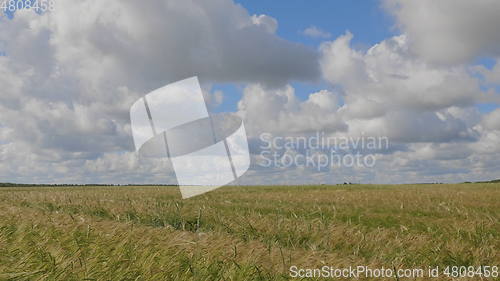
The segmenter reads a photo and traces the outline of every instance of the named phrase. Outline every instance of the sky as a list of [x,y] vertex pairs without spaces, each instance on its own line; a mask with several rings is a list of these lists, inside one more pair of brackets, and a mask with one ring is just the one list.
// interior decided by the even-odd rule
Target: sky
[[[155,0],[149,2],[84,0],[77,3],[69,1],[53,1],[53,11],[39,12],[24,8],[0,17],[0,182],[37,183],[175,183],[175,173],[169,160],[143,157],[135,152],[130,124],[129,109],[136,100],[155,89],[185,78],[198,75],[210,113],[235,113],[243,119],[247,131],[252,163],[250,170],[237,181],[241,184],[376,183],[458,182],[500,179],[500,34],[496,31],[499,24],[500,2],[493,0],[408,0],[364,0],[308,1],[216,0],[194,1]],[[311,139],[318,135],[335,140],[389,139],[391,145],[377,148],[359,148],[352,141],[347,149],[331,146],[321,149],[309,147],[265,148],[264,135],[280,140],[289,137]],[[343,162],[326,166],[295,164],[283,166],[283,160],[311,157],[317,160],[337,156],[345,160],[346,155],[377,159],[373,165],[349,165]],[[270,155],[276,155],[272,165],[267,165]]]
[[[362,0],[351,1],[347,0],[327,1],[303,1],[299,0],[287,1],[254,1],[242,0],[236,2],[244,7],[252,14],[262,15],[260,14],[270,15],[277,20],[279,26],[275,33],[280,37],[290,41],[299,43],[317,49],[321,43],[329,39],[335,38],[343,34],[348,30],[356,34],[352,44],[361,49],[365,49],[394,34],[393,22],[388,14],[384,13],[382,5],[379,1],[370,0],[366,1]],[[241,87],[235,87],[231,84],[214,85],[215,89],[219,89],[230,93],[230,98],[225,99],[224,103],[216,110],[221,111],[234,110],[241,95]],[[290,81],[296,90],[298,98],[305,99],[311,93],[329,86],[324,83],[313,83]],[[320,31],[317,36],[309,36],[303,33],[308,27]]]

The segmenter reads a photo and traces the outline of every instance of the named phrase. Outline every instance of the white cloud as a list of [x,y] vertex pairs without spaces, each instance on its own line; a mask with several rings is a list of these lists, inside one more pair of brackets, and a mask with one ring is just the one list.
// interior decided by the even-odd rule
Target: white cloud
[[387,39],[373,46],[366,52],[356,51],[349,46],[353,35],[348,33],[333,41],[323,44],[321,48],[323,56],[321,63],[325,79],[334,84],[341,85],[345,90],[349,98],[356,99],[361,98],[369,100],[373,106],[378,105],[386,109],[407,107],[425,110],[437,110],[453,106],[465,106],[474,104],[479,101],[495,100],[495,96],[487,95],[481,91],[479,81],[470,75],[469,70],[463,66],[454,67],[434,66],[412,55],[409,51],[409,43],[406,36],[402,35]]
[[310,94],[306,101],[299,101],[295,94],[294,88],[289,85],[283,88],[277,89],[267,89],[259,84],[254,84],[245,88],[243,97],[238,106],[240,115],[244,118],[246,127],[249,134],[255,136],[263,132],[282,133],[293,133],[297,134],[316,131],[325,131],[330,132],[339,130],[341,131],[347,128],[341,117],[338,113],[339,103],[337,95],[331,92],[324,90]]
[[321,63],[325,79],[343,89],[345,105],[339,110],[352,131],[363,131],[378,134],[382,133],[398,141],[411,142],[446,142],[463,139],[473,139],[478,135],[472,128],[467,116],[458,114],[458,109],[471,107],[478,103],[500,101],[497,94],[481,91],[479,79],[473,77],[467,66],[438,66],[430,64],[411,54],[407,37],[403,35],[387,39],[375,45],[365,52],[355,50],[349,45],[353,35],[348,33],[332,41],[321,45],[322,55]]
[[500,34],[497,29],[500,24],[500,2],[496,0],[442,0],[438,1],[430,0],[384,0],[385,6],[396,17],[398,27],[409,36],[412,51],[431,62],[458,64],[468,62],[479,57],[496,56],[500,55]]
[[151,1],[147,3],[128,1],[105,3],[95,0],[88,0],[75,3],[57,2],[54,11],[40,15],[28,10],[17,10],[13,19],[0,18],[0,51],[7,56],[0,56],[0,98],[1,124],[0,157],[5,160],[0,167],[1,178],[29,182],[58,180],[72,182],[114,178],[129,179],[136,175],[147,183],[153,171],[121,164],[134,163],[132,154],[122,152],[133,150],[128,113],[130,105],[139,97],[153,89],[173,81],[195,75],[200,76],[206,89],[209,106],[216,106],[223,101],[223,92],[210,92],[208,85],[217,82],[256,82],[280,87],[290,80],[315,80],[319,75],[317,52],[298,44],[289,42],[276,36],[277,21],[268,15],[252,16],[242,7],[229,0],[213,0],[197,2],[169,1]]
[[489,130],[496,130],[500,131],[500,109],[496,109],[485,116],[483,121],[482,123],[484,127],[485,128]]
[[[320,53],[276,37],[277,21],[268,15],[251,16],[240,6],[228,0],[190,1],[153,1],[146,3],[131,1],[107,3],[95,0],[73,3],[58,1],[55,12],[40,15],[25,10],[16,12],[14,20],[0,19],[0,45],[8,56],[0,56],[0,176],[4,179],[23,182],[99,182],[118,183],[141,182],[175,183],[170,162],[157,159],[140,159],[134,154],[128,117],[129,106],[139,97],[158,86],[193,75],[201,76],[209,107],[222,104],[224,93],[210,90],[209,84],[217,82],[246,82],[242,99],[238,105],[238,112],[245,120],[249,135],[254,137],[264,131],[284,135],[305,135],[321,130],[335,136],[388,136],[395,145],[379,155],[374,169],[350,169],[343,167],[324,174],[305,169],[252,170],[246,179],[249,183],[270,183],[341,182],[405,182],[470,180],[497,177],[500,157],[500,114],[498,110],[483,116],[474,106],[479,103],[499,101],[497,93],[482,91],[481,80],[472,75],[479,70],[489,83],[497,82],[497,65],[492,71],[462,64],[479,55],[496,54],[497,35],[475,34],[476,26],[495,21],[489,13],[468,28],[461,22],[465,16],[432,11],[422,27],[415,26],[424,12],[438,5],[428,1],[401,3],[390,7],[407,34],[386,39],[363,52],[349,46],[353,35],[348,33],[321,46]],[[288,82],[298,80],[314,80],[321,75],[332,87],[309,95],[305,100],[299,99]],[[482,0],[495,12],[496,3]],[[472,17],[476,17],[482,8],[474,7]],[[458,42],[465,46],[456,49],[450,48]],[[435,50],[427,46],[437,39]],[[457,9],[445,0],[451,12]],[[451,66],[432,62],[458,63]],[[457,23],[461,30],[445,23]],[[486,25],[485,34],[491,33],[491,27]],[[315,36],[326,38],[318,29]],[[461,8],[470,4],[458,1]],[[412,7],[418,10],[415,14],[409,12]]]
[[[276,20],[266,15],[250,16],[245,9],[229,0],[215,1],[164,1],[156,0],[145,3],[134,1],[122,1],[110,4],[106,4],[96,0],[88,0],[76,4],[57,2],[56,12],[48,19],[52,35],[51,42],[61,47],[58,56],[59,60],[81,66],[82,75],[95,77],[104,73],[134,89],[148,89],[197,74],[206,81],[229,81],[260,82],[274,84],[283,84],[290,79],[315,79],[318,74],[315,52],[303,46],[283,40],[273,34],[277,26]],[[86,10],[85,16],[81,16],[81,10]],[[95,73],[97,66],[102,70]]]
[[309,37],[314,38],[326,39],[331,37],[332,36],[331,33],[324,31],[315,26],[311,26],[302,31],[302,34]]
[[[265,179],[260,179],[263,183],[276,182],[285,184],[291,179],[299,181],[328,182],[376,182],[381,183],[448,182],[499,178],[498,169],[500,162],[492,155],[500,156],[499,110],[483,116],[475,106],[484,102],[499,102],[497,93],[481,90],[481,78],[474,76],[474,68],[465,65],[449,66],[432,64],[412,53],[407,36],[403,35],[387,39],[365,51],[354,50],[350,45],[352,34],[349,33],[321,46],[322,58],[321,62],[324,78],[341,91],[343,103],[338,101],[339,96],[327,91],[328,95],[317,94],[320,97],[336,97],[320,104],[326,105],[320,109],[304,110],[317,96],[311,94],[305,102],[298,100],[291,86],[276,90],[271,90],[255,85],[247,87],[239,106],[240,112],[246,119],[253,137],[263,132],[271,132],[277,135],[296,135],[307,136],[313,131],[326,131],[327,135],[335,137],[384,136],[390,138],[391,147],[377,155],[377,164],[374,168],[339,167],[318,173],[299,167],[267,169]],[[254,173],[251,178],[253,182],[260,182]],[[301,151],[286,151],[293,156]],[[284,174],[286,178],[278,178]]]
[[261,26],[269,33],[274,34],[278,28],[278,24],[277,20],[267,15],[254,15],[251,18],[254,25]]

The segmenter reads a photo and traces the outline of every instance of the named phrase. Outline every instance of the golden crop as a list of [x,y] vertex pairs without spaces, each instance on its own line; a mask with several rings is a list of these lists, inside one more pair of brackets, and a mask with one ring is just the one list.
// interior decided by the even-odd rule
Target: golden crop
[[187,200],[181,200],[177,187],[46,187],[0,188],[0,280],[288,280],[290,265],[313,268],[325,265],[340,267],[360,265],[398,268],[455,265],[500,265],[500,184],[485,183],[480,184],[379,186],[375,185],[262,187],[228,187]]

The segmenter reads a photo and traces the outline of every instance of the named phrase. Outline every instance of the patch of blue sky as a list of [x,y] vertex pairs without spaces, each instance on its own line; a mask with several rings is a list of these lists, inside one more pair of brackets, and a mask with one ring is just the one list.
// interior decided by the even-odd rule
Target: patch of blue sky
[[496,62],[496,61],[494,58],[490,57],[482,57],[475,59],[473,65],[482,65],[488,69],[490,70],[495,66]]
[[[470,74],[473,77],[477,78],[480,82],[479,88],[480,86],[481,91],[486,92],[494,91],[500,97],[500,85],[496,84],[487,83],[484,78],[484,77],[481,73],[472,71]],[[494,67],[496,63],[496,59],[489,57],[481,57],[474,60],[473,65],[483,65],[486,69],[490,70]],[[488,113],[497,109],[500,108],[500,104],[496,103],[482,103],[475,106],[481,113]]]
[[476,105],[476,106],[481,113],[488,113],[496,110],[496,109],[500,108],[500,105],[491,103],[486,103],[488,104],[480,104]]
[[[392,18],[383,8],[380,0],[276,0],[272,1],[258,0],[235,0],[252,14],[265,14],[277,18],[278,24],[277,35],[287,40],[300,43],[313,48],[318,48],[322,42],[335,39],[349,31],[355,35],[351,43],[355,49],[364,50],[381,41],[399,33]],[[220,90],[225,94],[222,104],[211,110],[215,112],[233,112],[237,110],[237,105],[243,94],[244,84],[226,83],[221,83],[213,85],[213,91]],[[295,88],[295,94],[301,100],[306,100],[310,94],[324,89],[334,91],[332,87],[323,82],[317,83],[298,82],[290,81],[291,85]],[[331,38],[313,38],[302,34],[305,29],[314,26],[327,33],[331,34]],[[26,7],[26,3],[34,3],[36,0],[12,0],[16,3],[14,11],[5,10],[4,14],[10,19],[14,18],[17,7]],[[482,65],[489,69],[495,65],[495,59],[488,57],[483,57],[475,60],[473,64]],[[477,106],[481,112],[489,112],[500,107],[496,104],[481,104]],[[486,90],[493,88],[500,94],[500,85],[483,85],[481,89]],[[0,49],[0,56],[7,56],[6,52]],[[9,3],[10,0],[0,0]]]
[[302,31],[309,27],[314,26],[331,34],[331,38],[325,40],[332,40],[343,34],[348,30],[354,34],[353,43],[354,48],[365,49],[385,39],[397,34],[392,17],[385,12],[380,0],[276,0],[272,1],[262,0],[235,0],[248,10],[250,14],[265,14],[274,17],[278,22],[277,35],[293,42],[299,42],[311,46],[316,47],[320,45],[324,38],[312,38],[304,35]]
[[212,86],[212,92],[219,91],[223,92],[223,99],[221,104],[216,107],[210,109],[210,111],[214,113],[231,112],[236,112],[238,103],[241,99],[243,95],[243,91],[245,86],[244,84],[230,83],[219,83]]
[[[349,31],[354,34],[353,45],[355,49],[366,49],[383,40],[397,34],[394,29],[392,20],[383,9],[379,0],[337,0],[333,1],[321,0],[278,0],[274,1],[254,0],[235,0],[252,14],[266,14],[276,19],[278,23],[277,35],[287,40],[300,43],[315,49],[317,49],[323,41],[333,40]],[[224,99],[221,105],[212,110],[216,112],[232,112],[237,110],[237,105],[242,96],[244,85],[224,84],[215,84],[213,90],[221,90],[224,94]],[[310,94],[323,90],[335,90],[325,82],[314,83],[289,81],[291,85],[295,90],[295,94],[299,100],[306,101]],[[313,38],[303,34],[304,30],[313,26],[327,33],[331,34],[331,38]]]

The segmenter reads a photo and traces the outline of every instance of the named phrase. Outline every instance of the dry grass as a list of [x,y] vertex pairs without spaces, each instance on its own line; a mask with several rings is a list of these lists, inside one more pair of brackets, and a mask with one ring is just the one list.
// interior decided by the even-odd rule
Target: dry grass
[[455,185],[349,186],[251,187],[229,187],[187,200],[181,200],[177,189],[169,187],[64,187],[0,188],[0,280],[289,280],[289,266],[294,265],[313,268],[328,265],[343,267],[360,265],[401,268],[455,265],[499,265],[500,227],[500,184],[459,184]]

